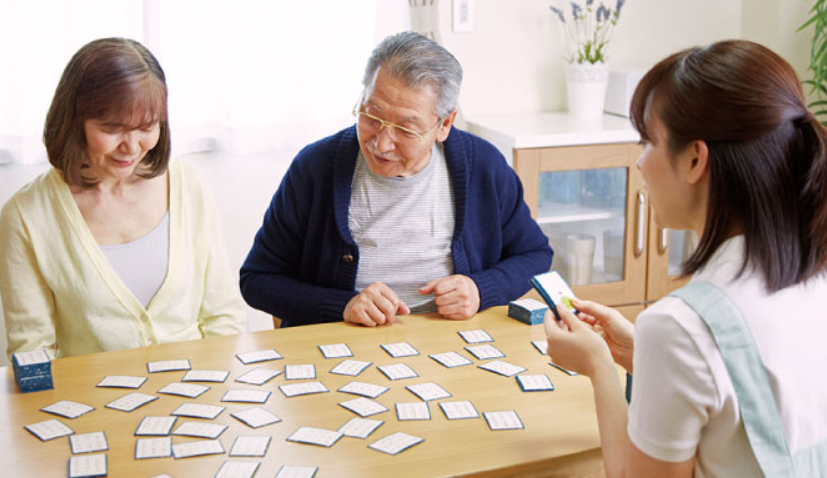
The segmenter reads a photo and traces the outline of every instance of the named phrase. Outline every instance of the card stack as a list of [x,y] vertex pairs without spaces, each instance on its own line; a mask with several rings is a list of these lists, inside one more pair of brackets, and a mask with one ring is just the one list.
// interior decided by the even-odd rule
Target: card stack
[[43,349],[34,350],[36,351],[12,353],[12,362],[15,379],[22,393],[34,392],[53,389],[53,383],[51,369],[51,362],[49,357]]
[[548,308],[545,304],[533,299],[528,298],[526,299],[517,300],[509,302],[508,312],[508,316],[518,320],[529,325],[537,325],[542,323],[545,314]]

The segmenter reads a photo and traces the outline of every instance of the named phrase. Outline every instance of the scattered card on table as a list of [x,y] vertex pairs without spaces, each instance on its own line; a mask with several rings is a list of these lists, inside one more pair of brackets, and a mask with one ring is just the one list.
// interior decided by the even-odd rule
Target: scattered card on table
[[304,382],[302,383],[288,384],[279,386],[279,388],[286,397],[290,397],[327,392],[330,391],[320,382]]
[[214,478],[252,478],[260,465],[260,462],[248,461],[225,461],[219,469]]
[[183,422],[177,429],[172,432],[173,435],[180,436],[189,436],[194,437],[216,439],[228,428],[227,425],[223,425],[211,423],[193,422]]
[[278,472],[275,478],[313,478],[318,470],[318,467],[309,467],[293,466],[283,465]]
[[126,412],[130,412],[148,403],[158,399],[158,397],[137,392],[133,392],[117,399],[105,405],[105,407]]
[[406,364],[399,363],[399,364],[386,365],[377,367],[381,372],[387,376],[387,378],[393,381],[403,379],[414,378],[418,377],[418,374]]
[[351,376],[357,376],[372,364],[372,362],[361,361],[349,359],[347,359],[342,362],[330,370],[330,373]]
[[381,346],[390,356],[395,358],[402,357],[414,356],[419,355],[419,351],[413,347],[410,343],[406,342],[398,342],[400,343],[382,344]]
[[97,454],[95,455],[88,455],[71,457],[69,460],[68,473],[69,478],[84,478],[103,477],[107,476],[107,461],[106,454]]
[[463,366],[473,364],[470,360],[456,352],[447,352],[443,353],[435,354],[428,356],[448,368]]
[[186,384],[178,382],[173,382],[165,386],[161,389],[157,391],[157,393],[180,396],[191,398],[196,398],[210,389],[210,387],[201,385],[191,384]]
[[229,371],[200,370],[189,370],[180,381],[185,382],[217,382],[224,383],[229,375]]
[[495,358],[501,358],[506,356],[505,354],[495,347],[489,344],[484,344],[486,345],[470,346],[464,348],[471,353],[479,360],[485,360]]
[[506,362],[498,360],[478,365],[479,368],[493,372],[502,375],[512,377],[527,370],[523,367]]
[[272,369],[256,368],[242,375],[235,379],[236,382],[246,383],[256,385],[262,385],[273,378],[281,374],[282,371]]
[[389,388],[382,386],[363,382],[353,381],[338,389],[337,391],[372,398],[376,398],[389,390]]
[[38,423],[24,426],[24,428],[42,441],[48,441],[57,438],[73,434],[75,432],[62,422],[56,419],[52,419]]
[[186,403],[179,406],[176,410],[171,413],[171,415],[206,419],[214,419],[224,411],[226,407],[195,403]]
[[388,411],[387,408],[379,403],[364,397],[358,398],[339,403],[339,405],[358,414],[363,418]]
[[548,351],[548,344],[547,340],[538,340],[536,341],[532,341],[531,343],[538,351],[541,355],[547,355]]
[[173,445],[172,448],[172,452],[175,459],[216,454],[223,454],[225,451],[220,441],[221,440],[199,440]]
[[317,428],[309,427],[301,427],[286,439],[288,441],[298,442],[303,443],[327,447],[332,446],[344,435],[340,432]]
[[284,358],[274,349],[268,349],[266,350],[254,351],[236,354],[236,357],[245,365],[252,363],[276,360]]
[[78,454],[103,451],[107,451],[109,449],[105,434],[102,430],[97,432],[95,432],[80,434],[74,434],[69,436],[71,450],[73,454]]
[[87,413],[95,409],[96,408],[76,402],[66,400],[62,400],[41,409],[41,411],[60,416],[71,419],[74,419]]
[[103,378],[97,385],[97,387],[110,388],[123,388],[136,389],[140,388],[147,379],[146,377],[115,375],[111,375]]
[[271,440],[271,436],[237,436],[234,442],[228,456],[263,457],[265,456]]
[[339,343],[337,344],[320,345],[318,346],[322,353],[324,357],[328,359],[333,358],[353,357],[352,352],[348,346],[344,343]]
[[499,430],[504,430],[523,429],[524,425],[515,411],[502,411],[500,412],[484,412],[483,414],[488,424],[490,429],[494,431]]
[[534,375],[519,375],[515,377],[521,389],[526,392],[535,391],[554,391],[554,386],[549,377],[545,374],[538,374]]
[[301,364],[297,365],[289,365],[285,366],[285,380],[293,380],[316,379],[316,374],[315,365],[311,364]]
[[448,420],[479,418],[479,414],[478,412],[470,401],[464,400],[466,401],[446,402],[440,402],[439,404]]
[[408,402],[404,403],[398,403],[395,405],[398,421],[422,420],[430,420],[431,418],[429,407],[427,402]]
[[411,447],[424,441],[424,439],[401,432],[396,432],[381,439],[369,445],[369,448],[392,455],[395,455]]
[[172,438],[167,436],[168,437],[137,439],[135,445],[135,459],[145,459],[171,457],[172,451]]
[[265,390],[227,390],[221,400],[223,402],[234,402],[257,403],[265,403],[272,392]]
[[181,360],[174,360],[150,362],[147,363],[147,368],[149,373],[154,373],[174,371],[184,371],[192,369],[189,359],[185,359]]
[[363,418],[355,417],[342,426],[338,431],[346,436],[365,439],[379,427],[384,423],[383,421]]
[[236,412],[231,413],[231,416],[246,424],[252,428],[257,428],[280,422],[282,419],[274,414],[260,407],[255,407]]
[[462,331],[458,332],[459,334],[467,343],[472,344],[488,342],[493,342],[494,340],[486,331],[482,330],[472,330],[470,331]]
[[579,374],[576,372],[574,372],[564,368],[552,362],[549,362],[549,365],[570,376],[576,376]]
[[142,419],[134,434],[136,436],[168,436],[177,420],[177,416],[165,417],[147,416]]
[[430,382],[421,384],[413,385],[406,387],[406,388],[420,398],[421,400],[426,401],[437,400],[451,397],[452,395],[440,386],[435,383]]

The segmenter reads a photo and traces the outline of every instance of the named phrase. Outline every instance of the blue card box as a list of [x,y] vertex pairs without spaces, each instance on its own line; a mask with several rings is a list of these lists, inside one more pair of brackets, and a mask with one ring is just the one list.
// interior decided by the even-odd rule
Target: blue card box
[[548,309],[546,305],[533,299],[522,299],[510,302],[508,309],[508,316],[518,320],[529,325],[537,325],[542,323],[545,314]]

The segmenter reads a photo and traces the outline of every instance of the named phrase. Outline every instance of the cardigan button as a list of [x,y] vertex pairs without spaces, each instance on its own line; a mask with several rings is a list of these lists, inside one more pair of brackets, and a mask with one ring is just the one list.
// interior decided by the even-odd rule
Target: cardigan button
[[350,254],[346,254],[342,257],[344,261],[348,263],[352,263],[354,261],[354,257]]

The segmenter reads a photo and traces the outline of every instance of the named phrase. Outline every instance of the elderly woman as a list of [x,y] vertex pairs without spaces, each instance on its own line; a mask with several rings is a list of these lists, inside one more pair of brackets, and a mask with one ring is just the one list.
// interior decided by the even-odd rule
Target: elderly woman
[[200,172],[182,163],[170,160],[170,134],[167,116],[167,91],[164,73],[155,57],[142,45],[129,39],[109,38],[91,42],[80,49],[66,67],[58,85],[45,122],[44,140],[52,168],[16,193],[3,208],[0,218],[0,282],[9,353],[43,348],[55,358],[241,332],[246,311],[232,279],[211,194]]
[[[634,329],[617,311],[589,302],[574,302],[586,323],[565,312],[565,328],[546,321],[550,354],[557,363],[589,376],[593,384],[607,477],[643,477],[824,476],[827,472],[827,381],[822,367],[827,361],[827,198],[827,131],[807,108],[800,82],[791,66],[767,48],[747,41],[728,41],[671,55],[647,73],[634,94],[631,111],[634,124],[642,136],[643,150],[637,164],[649,190],[655,219],[663,227],[696,231],[701,240],[696,251],[683,266],[685,275],[694,274],[688,286],[657,302],[638,317]],[[612,357],[636,379],[628,412]],[[602,328],[603,339],[589,326]]]

